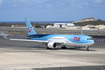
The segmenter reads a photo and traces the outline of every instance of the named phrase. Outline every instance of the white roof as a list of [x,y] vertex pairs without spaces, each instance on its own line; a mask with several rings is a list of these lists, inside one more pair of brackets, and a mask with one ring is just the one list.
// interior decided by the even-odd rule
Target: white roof
[[66,23],[53,23],[56,24],[68,24]]

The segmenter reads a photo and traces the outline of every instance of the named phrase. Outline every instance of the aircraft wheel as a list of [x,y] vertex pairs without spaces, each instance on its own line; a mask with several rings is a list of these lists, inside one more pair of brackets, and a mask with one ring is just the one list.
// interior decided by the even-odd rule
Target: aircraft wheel
[[86,49],[86,51],[89,51],[89,49]]
[[62,47],[60,48],[62,49],[66,49],[68,48],[64,46]]
[[86,46],[86,51],[89,51],[89,46]]
[[76,49],[80,48],[80,46],[74,46],[75,50]]
[[51,49],[48,47],[46,47],[46,49]]

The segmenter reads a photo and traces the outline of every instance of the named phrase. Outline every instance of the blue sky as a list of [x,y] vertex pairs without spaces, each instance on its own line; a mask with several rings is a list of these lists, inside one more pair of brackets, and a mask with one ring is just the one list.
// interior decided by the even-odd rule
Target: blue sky
[[100,19],[105,21],[105,0],[0,0],[0,21],[24,21],[24,18],[28,18],[31,21],[75,21],[86,18],[90,17],[94,17],[96,19]]

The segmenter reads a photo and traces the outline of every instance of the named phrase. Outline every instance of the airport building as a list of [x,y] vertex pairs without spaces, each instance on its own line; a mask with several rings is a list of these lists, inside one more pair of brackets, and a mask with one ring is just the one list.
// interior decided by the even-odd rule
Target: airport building
[[54,27],[63,28],[69,27],[73,27],[76,26],[72,23],[54,23]]
[[74,27],[76,26],[72,23],[54,23],[54,26],[49,25],[45,28],[65,28],[70,27]]

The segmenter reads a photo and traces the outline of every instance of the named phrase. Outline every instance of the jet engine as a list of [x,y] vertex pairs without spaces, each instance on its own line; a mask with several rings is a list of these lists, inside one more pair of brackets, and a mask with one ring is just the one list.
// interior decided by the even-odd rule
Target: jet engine
[[47,45],[48,48],[54,48],[58,45],[57,44],[53,42],[49,42]]

